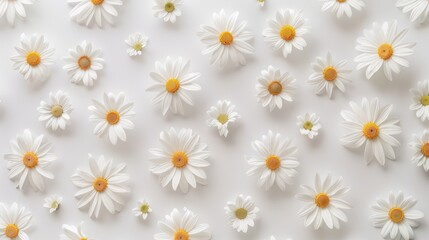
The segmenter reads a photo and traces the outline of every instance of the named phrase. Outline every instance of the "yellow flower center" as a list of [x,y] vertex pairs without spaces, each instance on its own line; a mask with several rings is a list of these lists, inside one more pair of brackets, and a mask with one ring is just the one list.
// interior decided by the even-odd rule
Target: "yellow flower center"
[[189,240],[189,234],[186,230],[182,229],[180,229],[176,231],[174,235],[174,240]]
[[313,127],[313,123],[309,121],[307,121],[303,124],[303,128],[307,130],[311,130]]
[[377,138],[379,135],[379,126],[373,122],[369,122],[365,124],[362,131],[364,136],[368,139],[372,139],[370,140]]
[[280,31],[280,36],[283,40],[288,41],[290,41],[294,39],[296,35],[296,32],[294,27],[290,25],[286,25],[282,27]]
[[167,2],[164,6],[164,10],[169,13],[173,12],[175,9],[175,5],[171,2]]
[[222,32],[219,36],[219,40],[222,45],[228,45],[232,44],[233,40],[234,42],[234,38],[233,36],[230,32],[226,31],[224,32]]
[[334,67],[330,66],[328,67],[326,67],[323,71],[323,76],[326,81],[332,81],[336,79],[338,74],[336,69]]
[[420,100],[421,104],[424,106],[425,106],[429,105],[429,96],[422,96]]
[[80,240],[89,240],[85,237],[81,237],[83,238],[80,238]]
[[180,83],[177,79],[173,78],[168,79],[165,85],[166,91],[170,93],[176,93],[180,88]]
[[329,206],[330,202],[330,197],[325,193],[320,193],[316,195],[315,200],[315,204],[320,208],[325,208]]
[[32,51],[27,54],[26,59],[27,63],[31,66],[34,67],[38,66],[41,62],[41,57],[39,53],[37,52]]
[[266,167],[271,170],[274,171],[278,169],[280,167],[281,163],[280,158],[278,156],[272,155],[267,158],[266,159]]
[[63,107],[60,105],[53,105],[51,109],[51,113],[54,117],[58,118],[62,116],[63,112]]
[[378,54],[381,59],[386,60],[390,59],[393,56],[394,50],[392,46],[389,44],[385,43],[381,45],[380,45],[378,49]]
[[278,81],[274,81],[272,82],[268,85],[268,89],[269,93],[273,95],[277,95],[281,93],[283,89],[283,88],[282,84]]
[[5,228],[4,233],[8,238],[13,239],[17,238],[19,234],[19,228],[14,224],[8,224]]
[[140,43],[136,43],[133,45],[133,49],[137,51],[141,51],[143,49],[143,45]]
[[423,144],[421,148],[421,152],[425,157],[429,157],[429,142],[427,142]]
[[50,207],[53,209],[57,209],[59,206],[58,202],[56,201],[54,201],[52,202]]
[[248,211],[244,208],[238,208],[235,212],[236,219],[237,218],[241,220],[245,219],[247,217],[248,213]]
[[148,213],[149,211],[149,205],[145,204],[144,204],[140,207],[140,211],[143,213]]
[[31,169],[37,166],[38,164],[38,159],[37,155],[33,152],[26,152],[23,157],[22,160],[23,163],[26,167]]
[[186,153],[182,151],[177,151],[173,153],[171,160],[172,164],[177,168],[181,168],[187,165],[188,163],[188,157]]
[[99,177],[95,179],[93,183],[94,190],[96,190],[98,192],[104,192],[107,187],[108,183],[106,179],[102,177]]
[[337,0],[337,2],[342,3],[346,2],[346,0]]
[[114,125],[118,123],[120,119],[120,115],[117,111],[113,110],[111,111],[109,111],[106,115],[106,120],[110,125]]
[[405,215],[404,211],[400,208],[398,207],[394,207],[389,210],[389,217],[392,222],[397,223],[401,223],[403,220],[405,216]]
[[229,119],[227,114],[220,114],[217,119],[221,124],[223,124],[227,123]]
[[101,5],[104,1],[105,0],[91,0],[92,3],[97,6],[97,5]]
[[87,56],[81,56],[78,60],[78,64],[79,68],[85,71],[89,69],[91,66],[91,59]]

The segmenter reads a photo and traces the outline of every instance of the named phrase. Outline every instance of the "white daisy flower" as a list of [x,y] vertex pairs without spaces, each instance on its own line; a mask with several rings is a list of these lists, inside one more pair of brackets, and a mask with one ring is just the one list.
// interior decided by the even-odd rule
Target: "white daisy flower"
[[206,49],[201,52],[205,55],[211,53],[211,64],[215,64],[222,68],[231,65],[238,66],[239,64],[244,65],[246,64],[246,55],[254,54],[254,47],[249,43],[253,38],[253,34],[246,30],[247,21],[238,21],[239,12],[235,12],[227,18],[225,11],[223,9],[218,13],[213,13],[213,25],[201,25],[200,30],[197,34],[202,43],[206,45]]
[[184,4],[184,0],[154,0],[155,4],[153,7],[153,9],[155,13],[155,17],[162,18],[166,22],[170,21],[171,23],[175,23],[177,18],[178,17],[182,15],[182,11],[178,8]]
[[94,49],[91,43],[86,43],[88,42],[84,41],[74,49],[68,49],[69,56],[62,58],[66,63],[63,67],[71,77],[71,82],[75,84],[80,84],[82,83],[86,86],[92,87],[95,80],[97,80],[97,71],[102,70],[105,62],[101,56],[103,52],[99,49]]
[[63,198],[57,195],[52,195],[46,198],[45,197],[45,202],[43,206],[44,207],[49,209],[49,213],[52,213],[56,211],[60,208],[61,203],[63,199]]
[[258,217],[258,214],[260,210],[255,204],[250,196],[245,197],[241,194],[236,197],[235,201],[228,201],[226,207],[224,208],[231,224],[231,226],[239,232],[247,233],[249,226],[254,228],[255,221]]
[[104,20],[113,26],[114,18],[118,16],[118,13],[114,6],[120,6],[123,4],[122,0],[68,0],[68,2],[74,5],[73,9],[70,12],[70,17],[80,24],[84,24],[87,26],[95,19],[96,24],[100,27],[103,27]]
[[115,212],[119,212],[124,204],[122,197],[125,194],[130,192],[127,185],[129,180],[129,176],[123,172],[127,165],[123,163],[114,166],[111,159],[106,159],[102,154],[97,160],[89,153],[89,161],[90,171],[85,171],[78,169],[72,177],[73,184],[80,189],[75,195],[78,200],[78,209],[89,206],[89,216],[92,217],[98,218],[101,207],[104,206],[111,214],[115,214]]
[[310,32],[310,28],[307,24],[307,19],[303,18],[302,11],[297,11],[290,9],[281,9],[276,12],[275,18],[270,19],[266,22],[268,22],[268,27],[262,33],[264,37],[266,42],[270,44],[272,49],[276,51],[281,50],[285,59],[291,53],[293,48],[295,48],[302,51],[307,44],[304,38],[304,35]]
[[32,214],[27,211],[25,207],[19,207],[17,203],[13,202],[10,206],[3,204],[5,203],[0,203],[0,236],[2,240],[28,240],[30,239],[26,232],[30,228],[32,224]]
[[331,54],[328,52],[326,59],[322,59],[321,57],[316,57],[316,62],[312,64],[312,66],[314,73],[311,74],[307,83],[314,87],[316,94],[321,94],[326,92],[331,99],[333,89],[338,88],[341,92],[345,92],[346,90],[344,83],[351,83],[348,74],[352,72],[352,70],[346,68],[347,63],[346,59],[338,62],[333,61]]
[[[273,235],[272,237],[271,235],[270,240],[276,240],[276,239]],[[288,238],[285,240],[293,240],[289,238]]]
[[81,222],[78,226],[63,224],[62,226],[63,234],[59,236],[61,240],[93,240],[89,238],[82,232],[82,228],[83,222]]
[[419,226],[419,222],[425,215],[420,211],[412,209],[418,201],[411,196],[404,197],[403,193],[400,191],[396,194],[390,191],[388,200],[380,199],[378,198],[372,208],[373,212],[370,217],[375,228],[382,228],[381,233],[382,237],[386,239],[402,240],[403,239],[407,240],[414,239],[415,235],[413,229]]
[[429,1],[427,0],[399,0],[395,3],[397,7],[402,9],[403,13],[410,13],[410,19],[413,23],[414,22],[418,20],[421,22],[419,23],[424,23],[427,18],[429,14]]
[[256,0],[258,5],[261,7],[263,7],[265,4],[265,0]]
[[352,111],[341,110],[341,115],[345,121],[341,124],[350,131],[340,139],[344,146],[350,148],[359,148],[365,144],[364,157],[368,165],[374,158],[383,166],[384,166],[386,159],[395,159],[395,155],[393,147],[399,147],[400,145],[399,141],[392,136],[401,133],[401,128],[398,126],[399,120],[388,118],[394,106],[390,105],[380,107],[378,98],[374,98],[370,103],[365,97],[362,100],[361,106],[354,102],[350,102],[350,104]]
[[52,172],[48,170],[53,161],[57,160],[57,155],[50,153],[51,148],[51,144],[44,141],[44,136],[41,135],[34,139],[30,131],[26,129],[22,135],[18,135],[16,140],[11,140],[10,143],[12,153],[4,154],[4,156],[7,161],[7,167],[9,171],[9,178],[12,180],[17,181],[17,188],[22,189],[26,181],[28,180],[30,184],[35,191],[43,191],[45,187],[44,178],[50,179],[54,179],[54,176]]
[[128,47],[127,52],[129,55],[130,56],[135,56],[140,55],[142,54],[142,50],[147,46],[148,41],[148,37],[143,36],[141,33],[133,33],[128,36],[128,39],[125,40],[125,44],[126,43]]
[[112,93],[103,93],[103,102],[93,99],[93,105],[87,108],[94,114],[89,117],[90,121],[97,123],[94,129],[94,134],[97,136],[102,137],[108,134],[110,142],[114,145],[116,145],[118,140],[127,141],[125,130],[130,130],[134,129],[134,124],[131,120],[135,113],[132,109],[135,103],[129,102],[125,102],[125,95],[122,91],[116,96]]
[[20,37],[20,46],[14,46],[17,53],[10,58],[13,63],[13,68],[23,75],[26,80],[35,81],[45,81],[50,74],[50,65],[55,63],[53,57],[55,50],[49,47],[49,43],[45,39],[43,35],[37,35],[35,34],[28,38],[23,32]]
[[284,191],[286,190],[286,184],[292,184],[292,178],[299,173],[295,170],[299,165],[296,155],[298,150],[291,142],[288,138],[284,138],[278,133],[275,134],[270,130],[267,135],[262,135],[262,141],[256,140],[251,143],[252,148],[256,153],[256,155],[250,157],[246,157],[247,162],[251,167],[246,174],[249,176],[255,175],[259,176],[258,185],[260,187],[264,186],[265,190],[270,189],[275,182],[279,188]]
[[227,137],[227,136],[229,132],[228,128],[228,124],[234,122],[240,118],[240,115],[236,112],[234,110],[236,105],[232,105],[230,101],[224,100],[219,100],[216,105],[217,106],[212,106],[207,112],[210,118],[207,122],[208,122],[208,126],[217,128],[219,132],[219,135],[222,136]]
[[176,191],[179,186],[181,191],[185,193],[188,192],[189,185],[194,188],[196,188],[197,184],[206,185],[207,176],[205,170],[203,169],[211,165],[206,159],[210,156],[206,144],[200,142],[200,136],[193,133],[192,129],[181,129],[177,132],[174,128],[170,128],[170,130],[160,132],[160,140],[163,146],[161,149],[157,148],[149,149],[149,152],[154,155],[150,171],[154,174],[159,176],[163,187],[167,186],[170,182],[174,191]]
[[347,222],[348,219],[343,210],[346,209],[351,209],[351,205],[342,199],[343,195],[350,191],[350,187],[342,187],[342,177],[332,183],[332,178],[330,174],[322,181],[318,173],[316,175],[315,184],[314,188],[307,185],[302,185],[300,186],[304,193],[295,195],[298,199],[304,202],[307,202],[307,206],[300,210],[297,214],[301,217],[305,217],[305,226],[307,227],[312,224],[317,231],[324,223],[329,229],[340,229],[340,222]]
[[0,0],[0,18],[6,15],[7,22],[8,22],[12,27],[15,23],[16,16],[17,17],[21,20],[25,20],[27,16],[24,6],[27,5],[32,5],[34,2],[34,0]]
[[261,102],[263,107],[269,106],[271,112],[276,106],[278,109],[282,109],[283,101],[292,102],[295,92],[296,88],[295,83],[296,83],[296,79],[292,77],[288,72],[282,73],[281,74],[280,70],[270,65],[267,70],[261,71],[261,75],[258,79],[258,82],[256,86],[258,102]]
[[429,170],[429,132],[428,130],[424,130],[421,136],[413,135],[414,141],[410,142],[409,145],[410,149],[414,150],[414,154],[412,158],[412,162],[417,164],[417,166],[422,167],[427,173]]
[[361,11],[366,4],[361,0],[318,0],[322,2],[323,2],[322,11],[324,12],[330,9],[333,13],[337,12],[336,13],[337,18],[341,18],[344,14],[345,13],[350,19],[352,16],[352,12],[354,9],[358,11]]
[[59,126],[63,131],[66,127],[67,123],[70,119],[70,115],[73,109],[70,103],[70,98],[68,94],[63,92],[62,90],[58,90],[56,93],[50,92],[49,97],[50,102],[41,101],[38,110],[40,114],[39,121],[46,121],[45,127],[50,128],[55,131]]
[[308,138],[312,139],[318,135],[318,131],[322,128],[322,126],[319,122],[320,117],[315,114],[316,113],[308,114],[310,113],[305,113],[304,117],[302,116],[297,116],[297,125],[301,134],[304,135],[308,136]]
[[418,82],[418,88],[416,89],[410,89],[412,96],[413,103],[410,105],[409,109],[416,112],[416,116],[423,122],[427,120],[429,120],[429,83],[428,81]]
[[404,43],[403,41],[407,34],[408,30],[405,29],[398,33],[397,30],[397,21],[391,22],[393,23],[385,22],[381,25],[378,23],[373,23],[373,28],[370,30],[364,30],[364,37],[358,37],[356,49],[362,53],[353,60],[358,63],[357,70],[366,68],[366,78],[369,79],[382,67],[387,80],[393,81],[392,71],[396,74],[400,74],[400,67],[409,67],[409,62],[404,58],[411,55],[415,52],[411,49],[415,46],[415,43]]
[[162,232],[154,235],[154,240],[165,240],[169,239],[180,240],[211,240],[211,233],[209,230],[209,224],[198,224],[198,216],[194,213],[186,208],[184,208],[184,213],[179,212],[175,207],[170,214],[165,216],[165,221],[158,221],[158,225]]
[[195,72],[190,74],[189,71],[190,61],[181,59],[181,57],[174,59],[167,57],[164,63],[158,61],[155,63],[156,71],[149,74],[156,83],[148,88],[147,90],[157,92],[157,95],[151,100],[155,104],[162,103],[162,112],[164,116],[170,109],[174,114],[179,113],[184,116],[184,109],[182,101],[192,106],[194,104],[189,92],[197,91],[201,91],[201,86],[193,82],[200,77],[200,73]]
[[149,204],[144,198],[143,200],[138,202],[138,206],[137,207],[132,209],[132,211],[136,217],[142,217],[144,221],[145,220],[146,220],[148,216],[152,211],[152,209]]

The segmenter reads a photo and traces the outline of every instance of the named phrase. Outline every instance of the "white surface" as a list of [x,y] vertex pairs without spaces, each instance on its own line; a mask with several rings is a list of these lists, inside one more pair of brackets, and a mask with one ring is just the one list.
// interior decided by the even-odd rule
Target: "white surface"
[[[36,193],[28,186],[22,191],[16,190],[13,182],[8,180],[5,160],[0,168],[0,201],[8,203],[15,201],[29,208],[34,215],[34,226],[29,233],[32,239],[58,239],[62,223],[75,224],[85,220],[84,230],[89,237],[97,239],[151,239],[159,230],[156,223],[174,208],[188,207],[200,215],[200,222],[210,224],[214,239],[268,239],[271,234],[281,240],[290,237],[294,239],[348,240],[381,239],[380,230],[372,227],[369,221],[370,207],[376,197],[387,197],[389,190],[401,190],[416,197],[419,201],[416,208],[422,210],[429,218],[429,195],[427,191],[429,175],[409,161],[412,155],[407,145],[413,133],[420,133],[427,125],[422,124],[408,108],[411,100],[407,90],[429,76],[427,68],[428,26],[420,27],[411,23],[394,5],[394,0],[367,1],[367,7],[352,19],[337,20],[334,15],[319,12],[321,5],[318,1],[269,0],[262,10],[254,0],[187,0],[182,15],[174,26],[152,16],[152,1],[125,1],[125,5],[119,8],[119,16],[114,27],[90,28],[80,26],[68,18],[71,7],[65,1],[39,0],[28,8],[28,20],[11,29],[2,18],[0,25],[1,46],[0,51],[0,97],[3,101],[0,106],[0,153],[10,152],[8,141],[28,127],[35,134],[45,134],[47,139],[53,143],[53,151],[61,157],[54,165],[55,181],[48,182],[46,193]],[[371,22],[398,19],[400,28],[410,28],[407,41],[417,40],[416,54],[410,57],[411,68],[404,70],[390,83],[380,73],[370,81],[365,80],[363,72],[352,72],[353,84],[347,86],[347,94],[336,92],[333,99],[316,96],[305,82],[311,72],[310,65],[318,55],[325,55],[329,49],[337,59],[356,57],[355,40]],[[402,146],[396,150],[397,160],[388,162],[384,169],[375,162],[366,167],[361,151],[353,152],[341,146],[339,140],[344,131],[340,126],[340,111],[347,108],[350,100],[360,102],[362,97],[372,98],[379,96],[382,104],[394,104],[393,116],[400,117],[403,133],[399,136]],[[158,136],[161,131],[172,126],[193,128],[209,146],[211,166],[208,170],[208,185],[191,191],[186,195],[161,186],[158,179],[148,171],[149,148],[159,146]],[[78,210],[74,194],[77,190],[69,179],[77,168],[88,169],[87,153],[110,157],[128,164],[127,172],[131,177],[132,192],[123,211],[116,215],[103,213],[99,219],[90,219],[86,210]],[[212,12],[225,8],[228,14],[236,10],[240,11],[240,20],[248,20],[248,29],[254,33],[256,54],[248,59],[248,66],[222,71],[209,65],[209,57],[201,55],[202,45],[196,36],[200,24],[211,22]],[[265,134],[269,129],[286,135],[298,146],[301,165],[294,185],[284,192],[274,188],[267,192],[256,186],[256,177],[245,176],[248,166],[243,156],[253,153],[249,143]],[[295,214],[304,205],[293,197],[299,192],[299,184],[313,184],[316,171],[324,175],[329,172],[335,177],[343,176],[346,184],[353,190],[345,197],[355,208],[346,212],[350,220],[339,231],[319,230],[304,227],[304,220]],[[162,116],[160,106],[151,105],[152,94],[144,90],[153,83],[148,74],[153,71],[155,60],[164,60],[167,55],[191,58],[191,70],[203,73],[199,81],[203,90],[195,95],[195,108],[186,107],[186,116]],[[125,92],[129,100],[134,101],[137,114],[134,120],[137,129],[128,133],[128,141],[113,147],[106,139],[99,139],[92,134],[94,125],[87,120],[90,113],[87,109],[93,98],[101,98],[104,91]],[[295,51],[286,61],[279,53],[274,53],[263,40],[261,33],[266,26],[266,19],[273,16],[277,8],[302,8],[313,29],[307,37],[308,47],[302,52]],[[9,58],[12,54],[22,32],[29,34],[41,32],[56,50],[56,61],[50,79],[44,84],[29,83],[13,70]],[[270,64],[290,72],[297,78],[298,88],[295,101],[282,109],[271,112],[257,103],[255,85],[259,72]],[[106,64],[93,89],[71,84],[62,66],[61,57],[83,40],[87,40],[103,50]],[[46,129],[38,120],[37,107],[41,99],[47,99],[49,92],[60,89],[69,92],[74,109],[71,124],[65,132],[54,133]],[[241,193],[251,195],[261,210],[260,219],[248,234],[238,234],[230,227],[223,209],[225,203]],[[230,99],[243,118],[231,126],[229,139],[218,136],[217,130],[206,126],[206,110],[220,99]],[[320,114],[323,127],[321,133],[313,142],[300,135],[295,124],[297,115],[308,111]],[[138,31],[150,37],[149,45],[140,58],[127,57],[124,40],[130,33]],[[146,223],[132,216],[131,210],[143,196],[149,200],[154,210]],[[64,196],[64,201],[60,211],[52,215],[42,206],[44,197],[54,193]],[[427,239],[429,232],[426,219],[415,232],[418,239]]]

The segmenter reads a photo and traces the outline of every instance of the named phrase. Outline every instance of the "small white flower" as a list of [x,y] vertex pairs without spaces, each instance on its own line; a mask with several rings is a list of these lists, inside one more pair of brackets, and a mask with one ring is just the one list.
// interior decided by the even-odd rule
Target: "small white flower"
[[144,221],[145,220],[146,220],[148,216],[152,211],[152,209],[149,204],[144,198],[143,200],[138,202],[138,206],[137,207],[132,209],[132,211],[136,217],[142,217]]
[[171,23],[175,23],[177,18],[178,17],[182,15],[182,11],[178,8],[184,4],[184,0],[154,0],[155,2],[155,6],[154,4],[153,9],[155,13],[155,17],[162,18],[166,22],[170,21]]
[[63,234],[61,235],[60,236],[61,240],[94,240],[90,238],[89,238],[82,232],[82,228],[83,222],[81,222],[77,227],[73,225],[69,225],[65,224],[62,225]]
[[0,203],[0,236],[2,240],[28,240],[30,239],[26,232],[30,228],[32,224],[32,214],[27,211],[25,207],[19,207],[17,203],[14,202],[9,206],[3,203]]
[[62,90],[58,90],[56,93],[50,92],[49,97],[50,102],[41,101],[38,110],[41,115],[39,118],[39,121],[46,121],[45,127],[50,128],[55,131],[59,126],[63,131],[66,127],[67,123],[70,119],[70,114],[73,110],[73,109],[70,103],[70,98],[68,94],[63,92]]
[[143,36],[141,33],[133,33],[128,36],[128,39],[125,40],[125,44],[126,43],[128,47],[127,52],[129,55],[130,56],[135,56],[140,55],[142,54],[142,50],[147,46],[148,41],[148,37]]
[[258,5],[261,7],[263,7],[265,4],[265,0],[256,0]]
[[410,105],[409,109],[416,112],[416,116],[423,122],[427,120],[429,120],[429,83],[428,81],[418,82],[418,88],[416,89],[410,89],[411,95],[412,93],[412,99],[413,103]]
[[418,20],[421,22],[419,23],[424,23],[426,20],[429,14],[429,1],[427,0],[399,0],[395,3],[398,8],[402,8],[403,13],[410,13],[410,19],[413,23],[414,22]]
[[17,16],[20,20],[25,20],[27,16],[24,6],[27,5],[31,5],[33,4],[35,0],[0,0],[0,18],[6,15],[7,21],[12,27],[15,23],[15,20]]
[[259,208],[255,206],[255,204],[250,196],[245,197],[241,194],[236,197],[235,201],[228,201],[226,207],[224,208],[231,224],[231,226],[239,232],[247,233],[249,226],[254,228],[255,220],[258,218]]
[[[276,240],[276,239],[273,235],[272,237],[271,235],[270,240]],[[289,238],[288,238],[285,240],[293,240]]]
[[234,122],[241,117],[238,113],[234,111],[235,107],[235,105],[231,105],[231,102],[226,100],[219,100],[216,106],[212,106],[209,111],[207,111],[208,116],[209,114],[210,119],[208,119],[208,126],[217,128],[219,132],[219,135],[222,136],[227,137],[228,133],[229,133],[228,128],[228,124]]
[[60,208],[61,203],[63,199],[63,198],[57,195],[52,195],[46,198],[45,197],[45,202],[43,206],[43,207],[48,208],[50,213],[52,213],[56,211]]
[[337,18],[341,18],[344,14],[344,13],[350,18],[352,17],[352,13],[353,9],[360,11],[365,7],[365,3],[361,0],[318,0],[322,2],[323,2],[322,11],[326,11],[330,9],[333,13],[337,12],[336,13]]
[[310,113],[305,113],[304,117],[300,116],[297,116],[297,125],[301,134],[304,135],[308,136],[308,138],[312,139],[318,135],[318,131],[322,128],[322,126],[319,122],[320,117],[315,114],[316,113],[308,114]]
[[413,135],[414,141],[409,143],[409,147],[414,151],[414,154],[412,158],[412,162],[417,164],[417,166],[421,167],[427,172],[429,172],[429,132],[428,130],[424,130],[421,136]]
[[122,0],[68,0],[68,2],[74,5],[73,9],[70,12],[70,17],[80,24],[83,24],[87,26],[95,20],[96,24],[100,27],[102,27],[104,22],[105,21],[112,25],[114,22],[114,18],[118,16],[118,13],[114,6],[119,6],[123,5]]

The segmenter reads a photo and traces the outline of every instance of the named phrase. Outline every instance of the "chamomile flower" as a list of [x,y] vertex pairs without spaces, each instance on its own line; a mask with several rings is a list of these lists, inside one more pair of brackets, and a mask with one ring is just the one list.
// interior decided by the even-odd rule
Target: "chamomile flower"
[[211,240],[211,233],[209,230],[209,224],[202,224],[198,223],[198,215],[189,210],[185,207],[183,213],[178,211],[175,207],[170,214],[165,216],[165,221],[158,221],[158,225],[162,232],[154,235],[154,240],[165,240],[169,239],[180,240]]
[[170,182],[174,191],[176,191],[179,186],[181,191],[185,193],[188,192],[189,185],[194,188],[196,188],[198,184],[206,185],[207,176],[205,170],[203,169],[211,165],[206,159],[210,156],[206,144],[200,142],[200,137],[194,133],[191,129],[181,129],[177,132],[174,128],[170,128],[170,130],[160,132],[160,140],[162,144],[162,148],[153,148],[148,151],[154,156],[150,170],[154,174],[159,176],[163,187],[167,186]]
[[137,207],[132,209],[133,212],[136,217],[142,217],[144,221],[145,220],[146,220],[148,216],[152,211],[152,209],[149,204],[144,198],[143,200],[138,202],[138,206]]
[[256,86],[258,102],[262,102],[261,103],[263,107],[269,106],[271,112],[276,107],[281,110],[283,103],[283,101],[292,102],[295,93],[296,87],[295,85],[296,79],[292,77],[288,72],[282,73],[281,74],[280,70],[270,65],[267,70],[261,71],[261,75],[258,79],[258,82]]
[[112,25],[114,22],[114,18],[118,16],[118,13],[114,6],[120,6],[123,4],[122,0],[68,0],[69,3],[74,4],[73,8],[70,12],[70,17],[80,24],[88,25],[95,20],[96,24],[100,27],[102,27],[105,21]]
[[156,83],[146,90],[157,92],[157,95],[151,100],[155,104],[162,103],[162,112],[164,116],[168,111],[172,111],[174,114],[179,113],[184,116],[184,109],[182,101],[183,101],[189,105],[193,106],[193,101],[189,93],[192,92],[201,90],[201,86],[193,82],[200,77],[200,73],[195,72],[193,73],[189,73],[190,61],[181,59],[181,57],[174,59],[167,57],[165,62],[163,63],[157,61],[155,64],[156,68],[156,72],[151,72],[150,76]]
[[44,207],[49,209],[49,213],[52,213],[58,210],[59,209],[62,202],[63,198],[57,195],[52,195],[46,198],[45,197],[45,202],[43,206]]
[[180,7],[184,4],[184,0],[154,0],[155,4],[153,7],[153,9],[155,13],[155,17],[161,18],[166,22],[168,22],[175,23],[177,18],[178,17],[182,15],[182,12],[179,7]]
[[46,121],[45,127],[50,128],[55,131],[59,126],[63,131],[66,127],[67,123],[70,119],[70,114],[73,110],[73,109],[70,103],[70,98],[68,94],[63,92],[62,90],[58,90],[56,93],[50,92],[49,97],[50,102],[41,101],[38,110],[40,114],[39,121]]
[[429,120],[429,83],[428,81],[418,82],[418,88],[416,89],[411,89],[410,91],[412,95],[412,99],[413,103],[409,106],[410,110],[411,110],[416,112],[416,116],[423,122],[427,120]]
[[108,134],[109,139],[112,144],[116,146],[118,139],[125,142],[127,139],[126,135],[125,130],[131,130],[134,128],[134,124],[131,120],[135,113],[132,109],[135,103],[129,102],[125,102],[125,94],[121,92],[116,96],[112,93],[104,93],[103,98],[103,102],[93,99],[93,105],[87,108],[94,114],[89,117],[90,121],[97,123],[94,129],[94,134],[97,136],[102,137]]
[[429,132],[428,130],[424,130],[421,136],[413,135],[414,141],[410,143],[409,142],[409,146],[414,152],[414,154],[412,158],[412,162],[417,164],[417,166],[422,167],[427,173],[429,170]]
[[265,4],[265,0],[256,0],[258,5],[261,7],[263,7]]
[[7,167],[9,171],[9,179],[17,181],[17,188],[21,190],[27,181],[27,180],[35,191],[43,191],[45,187],[44,179],[54,179],[54,175],[49,169],[53,161],[57,160],[57,156],[49,152],[51,149],[51,144],[46,142],[43,135],[41,135],[34,139],[30,131],[26,129],[22,135],[18,135],[16,140],[11,140],[10,143],[12,153],[6,154],[4,156],[7,161]]
[[319,57],[316,58],[316,62],[312,64],[312,66],[314,73],[311,74],[307,83],[314,87],[316,94],[321,94],[326,92],[330,99],[334,89],[337,88],[342,92],[346,92],[345,83],[351,83],[351,80],[347,77],[351,70],[346,68],[347,63],[346,59],[338,62],[333,61],[331,54],[328,52],[326,59]]
[[30,239],[26,232],[30,228],[32,224],[32,214],[27,211],[25,207],[19,207],[17,203],[14,202],[9,206],[3,203],[0,203],[0,236],[2,240],[28,240]]
[[247,233],[249,227],[254,227],[255,221],[258,217],[258,214],[260,210],[255,204],[250,196],[245,197],[241,194],[236,197],[235,201],[228,201],[226,207],[224,208],[231,224],[231,226],[239,232]]
[[310,113],[305,113],[304,117],[302,116],[297,116],[297,125],[301,134],[304,135],[308,136],[308,138],[312,139],[318,135],[318,131],[322,128],[322,126],[319,122],[320,117],[315,114],[316,113],[308,114]]
[[78,226],[63,224],[62,226],[63,234],[59,236],[61,240],[92,240],[86,236],[82,231],[83,222],[81,222]]
[[100,210],[103,207],[107,209],[111,214],[115,214],[115,212],[119,212],[124,204],[122,197],[125,194],[130,192],[127,185],[129,180],[129,176],[123,172],[127,165],[123,163],[114,166],[111,159],[107,159],[101,155],[97,160],[89,153],[89,161],[90,171],[86,171],[78,169],[72,177],[73,184],[80,189],[75,195],[78,200],[78,209],[89,206],[89,216],[92,217],[98,218]]
[[333,182],[330,174],[323,181],[317,173],[316,176],[314,188],[306,185],[301,185],[301,189],[305,192],[295,196],[302,201],[307,203],[307,206],[301,209],[298,213],[298,215],[305,218],[305,226],[307,227],[313,223],[314,229],[319,229],[324,224],[330,229],[340,229],[340,222],[347,222],[348,219],[343,210],[346,209],[351,209],[351,205],[341,198],[348,192],[351,188],[342,186],[342,177]]
[[364,157],[368,165],[374,158],[383,166],[384,166],[386,159],[395,159],[395,155],[393,147],[399,147],[400,145],[399,141],[393,136],[401,133],[401,128],[398,126],[399,120],[390,118],[390,114],[393,107],[392,105],[380,106],[378,98],[374,98],[370,103],[365,97],[362,100],[361,106],[354,102],[350,102],[350,105],[353,111],[342,110],[341,115],[345,121],[342,124],[349,132],[341,138],[341,141],[344,146],[350,148],[359,148],[364,145],[365,146]]
[[94,49],[91,43],[86,43],[88,42],[84,41],[74,49],[68,49],[69,56],[62,58],[67,63],[62,67],[69,74],[71,78],[71,82],[75,84],[80,84],[82,83],[86,86],[92,87],[96,79],[97,81],[97,72],[103,69],[104,60],[101,56],[103,52],[99,49]]
[[128,36],[128,39],[125,40],[125,44],[126,43],[128,47],[127,52],[129,55],[130,56],[134,56],[141,55],[143,50],[147,45],[148,41],[148,37],[143,36],[141,33],[133,33]]
[[322,2],[323,2],[322,11],[324,12],[330,9],[331,9],[332,12],[336,13],[337,18],[340,18],[345,14],[351,19],[353,10],[361,11],[365,6],[365,2],[361,0],[318,0]]
[[20,46],[16,46],[15,49],[18,53],[10,58],[13,63],[13,68],[23,75],[26,80],[35,81],[45,81],[50,74],[50,65],[54,64],[53,57],[55,50],[49,47],[49,43],[45,39],[43,35],[34,34],[30,37],[28,37],[23,33],[20,37]]
[[246,64],[246,55],[254,54],[254,49],[250,42],[253,38],[253,34],[246,30],[247,21],[238,21],[239,13],[235,12],[228,17],[223,9],[218,13],[213,13],[213,25],[201,25],[200,30],[197,34],[202,43],[206,45],[206,49],[201,52],[205,55],[211,53],[211,64],[217,65],[221,68],[231,65],[238,66],[239,64],[244,65]]
[[272,131],[268,131],[268,135],[262,135],[262,141],[256,140],[251,145],[256,154],[250,157],[246,157],[247,162],[251,167],[246,174],[250,176],[255,175],[259,176],[258,186],[263,187],[267,190],[271,188],[275,182],[279,188],[284,191],[286,190],[286,184],[292,184],[293,177],[298,173],[296,169],[299,165],[296,155],[297,155],[297,148],[291,144],[291,142],[288,138],[284,138],[278,133],[274,134]]
[[268,22],[268,27],[262,32],[266,42],[270,44],[271,48],[276,51],[281,50],[284,58],[287,58],[289,54],[291,54],[293,47],[299,50],[303,50],[307,45],[307,44],[304,38],[304,35],[310,32],[310,28],[307,24],[307,19],[304,18],[301,11],[297,11],[290,9],[281,9],[276,12],[275,18],[269,19]]
[[400,191],[396,194],[390,191],[388,200],[380,199],[378,198],[372,208],[373,212],[370,217],[375,228],[382,228],[381,233],[382,237],[386,239],[402,240],[403,239],[407,240],[414,239],[414,233],[413,228],[418,227],[420,221],[425,215],[420,211],[411,209],[417,204],[417,200],[410,196],[405,197],[403,193]]
[[211,127],[215,127],[219,130],[219,135],[226,137],[228,137],[227,136],[229,132],[228,128],[228,124],[234,122],[240,118],[240,114],[239,116],[238,113],[234,111],[236,105],[232,105],[230,101],[224,100],[219,100],[216,106],[212,106],[208,112],[207,110],[207,114],[208,114],[210,118],[208,121],[208,125]]
[[370,79],[376,72],[382,68],[386,77],[389,81],[393,80],[392,72],[399,75],[401,66],[404,67],[409,67],[409,62],[404,58],[411,55],[415,52],[411,49],[415,46],[415,43],[405,43],[404,40],[407,34],[407,28],[398,33],[397,30],[397,21],[390,22],[385,22],[381,24],[374,22],[372,30],[364,30],[364,37],[358,37],[356,49],[361,53],[353,60],[358,63],[357,70],[366,68],[366,78]]
[[398,0],[395,5],[399,8],[401,8],[404,13],[410,13],[410,19],[413,23],[414,22],[418,20],[422,23],[426,20],[429,14],[429,1],[427,0]]
[[21,20],[25,20],[27,16],[24,6],[27,5],[32,5],[34,2],[34,0],[0,0],[0,18],[6,15],[7,22],[12,26],[15,24],[15,19],[18,18]]

